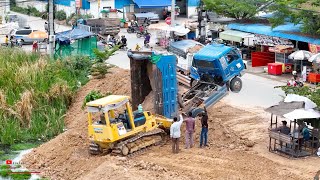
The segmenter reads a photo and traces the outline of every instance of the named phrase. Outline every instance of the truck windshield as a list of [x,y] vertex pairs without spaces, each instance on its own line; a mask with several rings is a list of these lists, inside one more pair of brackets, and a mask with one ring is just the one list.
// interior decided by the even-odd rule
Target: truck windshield
[[212,61],[197,60],[195,60],[194,63],[195,67],[200,68],[214,69],[214,65]]

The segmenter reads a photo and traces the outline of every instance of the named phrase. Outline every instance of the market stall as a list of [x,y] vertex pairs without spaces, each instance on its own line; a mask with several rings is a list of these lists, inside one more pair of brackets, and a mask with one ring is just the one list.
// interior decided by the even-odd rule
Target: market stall
[[169,44],[170,40],[170,32],[173,32],[175,42],[183,39],[187,39],[187,35],[190,31],[190,29],[186,28],[183,26],[178,26],[172,27],[168,25],[164,26],[159,26],[151,29],[158,31],[156,33],[156,38],[157,40],[156,44],[162,47],[167,48]]
[[288,56],[292,53],[293,49],[293,46],[279,45],[277,45],[273,47],[269,47],[269,51],[275,53],[275,63],[283,64],[282,65],[282,73],[291,73],[293,68],[293,60],[288,58]]
[[[265,110],[271,113],[271,118],[269,130],[269,151],[278,153],[280,155],[284,155],[288,157],[295,157],[295,158],[307,156],[314,155],[317,150],[319,146],[319,134],[320,120],[319,122],[320,115],[319,111],[314,109],[318,106],[309,99],[305,97],[292,94],[288,94],[285,99],[278,104],[270,107]],[[280,119],[283,125],[279,127],[278,123]],[[291,122],[287,126],[287,121]]]
[[56,34],[56,38],[55,55],[54,53],[55,58],[67,57],[68,56],[78,54],[86,55],[92,57],[94,56],[93,49],[98,47],[97,46],[97,39],[96,35],[91,32],[86,31],[82,29],[74,28],[74,29],[62,32]]
[[318,84],[320,81],[320,53],[316,54],[315,54],[308,59],[308,61],[312,63],[312,73],[311,71],[308,75],[308,82]]

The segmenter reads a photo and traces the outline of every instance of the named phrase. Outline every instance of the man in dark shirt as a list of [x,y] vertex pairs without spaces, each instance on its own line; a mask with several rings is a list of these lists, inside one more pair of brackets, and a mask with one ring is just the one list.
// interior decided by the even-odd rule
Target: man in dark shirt
[[208,117],[206,109],[205,110],[202,115],[201,122],[202,128],[200,138],[200,148],[207,146],[209,145],[207,145],[208,131]]
[[279,131],[281,133],[288,135],[290,134],[290,129],[287,125],[287,122],[286,121],[282,121],[282,126],[278,128],[277,128],[273,131]]
[[125,35],[121,36],[121,43],[120,48],[126,47],[127,45],[127,40],[125,36],[123,36]]

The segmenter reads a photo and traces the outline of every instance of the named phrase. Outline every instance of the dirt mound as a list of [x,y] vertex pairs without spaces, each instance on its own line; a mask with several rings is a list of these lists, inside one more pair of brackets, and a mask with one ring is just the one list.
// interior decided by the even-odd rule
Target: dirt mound
[[74,99],[74,102],[66,114],[65,120],[67,131],[59,135],[55,138],[35,149],[29,154],[23,160],[27,166],[31,169],[40,171],[42,175],[51,177],[53,179],[74,179],[81,176],[89,170],[95,168],[105,161],[105,157],[97,157],[89,156],[88,152],[87,123],[87,117],[85,109],[82,109],[83,101],[84,97],[92,90],[98,90],[103,93],[112,92],[112,94],[126,95],[131,96],[130,75],[128,70],[113,68],[110,73],[108,73],[104,79],[93,79],[89,82],[79,91]]
[[[73,179],[131,179],[135,180],[146,179],[175,179],[179,180],[194,179],[275,179],[310,179],[314,176],[320,161],[313,158],[311,162],[303,160],[292,161],[269,152],[266,147],[268,121],[259,114],[246,111],[231,107],[220,102],[208,110],[209,114],[209,147],[204,149],[198,148],[201,127],[199,119],[196,123],[195,147],[191,149],[183,149],[184,143],[184,137],[180,138],[182,153],[172,155],[170,139],[164,145],[152,147],[144,153],[133,158],[115,157],[109,155],[101,156],[89,156],[88,151],[87,122],[86,112],[82,108],[82,102],[86,94],[93,90],[98,90],[115,94],[131,95],[130,90],[130,78],[129,71],[115,68],[103,79],[93,79],[79,91],[73,104],[68,111],[65,119],[68,130],[50,141],[35,149],[22,160],[30,170],[39,171],[44,176],[50,177],[50,179],[60,179],[64,180]],[[150,94],[144,103],[144,109],[151,109],[153,98]],[[185,124],[181,131],[184,136]]]

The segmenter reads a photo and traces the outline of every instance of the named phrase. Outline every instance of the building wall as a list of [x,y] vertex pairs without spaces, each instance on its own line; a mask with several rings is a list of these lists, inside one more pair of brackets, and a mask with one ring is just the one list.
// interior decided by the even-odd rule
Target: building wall
[[187,16],[190,17],[194,15],[197,15],[197,7],[193,6],[188,6],[187,11]]
[[125,6],[129,6],[130,4],[134,4],[132,0],[115,0],[115,8],[117,9],[121,9]]
[[89,10],[86,12],[91,14],[96,18],[101,17],[101,13],[100,12],[103,8],[104,7],[108,7],[115,8],[115,1],[118,1],[116,0],[101,0],[100,3],[100,10],[98,7],[98,1],[90,2],[90,10]]
[[189,17],[193,15],[197,15],[197,13],[196,9],[200,2],[200,0],[188,0],[187,7],[187,16]]

